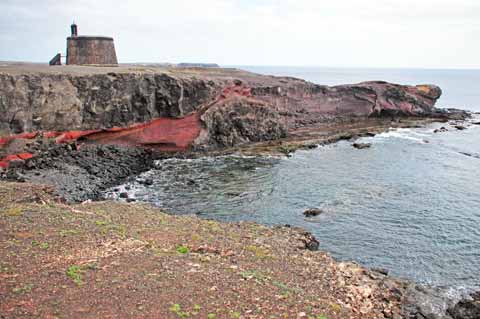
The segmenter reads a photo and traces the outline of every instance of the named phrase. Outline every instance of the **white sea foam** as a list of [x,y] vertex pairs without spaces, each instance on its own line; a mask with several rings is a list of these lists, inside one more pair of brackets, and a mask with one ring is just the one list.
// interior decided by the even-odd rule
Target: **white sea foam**
[[424,139],[415,136],[415,135],[419,136],[429,136],[427,135],[423,135],[417,134],[408,129],[402,129],[400,130],[395,130],[387,132],[381,133],[375,136],[375,138],[380,139],[386,139],[390,138],[405,139],[424,143]]

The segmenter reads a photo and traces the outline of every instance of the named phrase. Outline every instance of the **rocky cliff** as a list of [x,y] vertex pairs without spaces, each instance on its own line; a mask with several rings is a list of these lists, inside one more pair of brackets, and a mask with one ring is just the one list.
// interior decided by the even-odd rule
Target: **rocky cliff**
[[405,86],[381,82],[370,82],[332,87],[324,86],[293,78],[264,76],[234,69],[182,69],[126,67],[113,68],[69,67],[49,68],[31,65],[7,65],[0,68],[0,148],[6,149],[14,140],[36,137],[56,138],[58,142],[78,139],[103,144],[141,145],[168,151],[179,151],[194,148],[217,148],[255,141],[278,139],[301,127],[317,126],[334,121],[352,120],[374,116],[393,115],[424,116],[433,113],[435,103],[442,91],[434,85]]

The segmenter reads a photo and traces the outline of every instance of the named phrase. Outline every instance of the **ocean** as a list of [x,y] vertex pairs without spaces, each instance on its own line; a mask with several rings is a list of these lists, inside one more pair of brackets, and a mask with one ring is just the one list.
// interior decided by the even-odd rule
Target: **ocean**
[[[320,242],[320,248],[331,253],[337,260],[353,261],[368,267],[388,268],[392,275],[427,284],[459,290],[480,288],[480,177],[480,125],[470,125],[462,132],[447,125],[450,131],[434,134],[434,130],[446,124],[435,123],[424,128],[398,129],[360,140],[373,144],[369,150],[356,150],[346,141],[306,151],[298,151],[290,158],[229,156],[188,160],[170,159],[158,162],[158,168],[142,174],[141,178],[153,178],[154,184],[146,186],[134,181],[120,187],[120,192],[126,190],[138,200],[152,203],[173,213],[182,214],[197,213],[204,217],[225,221],[247,220],[270,225],[286,224],[303,227],[314,234]],[[437,106],[480,111],[480,71],[470,70],[337,69],[333,68],[262,67],[241,67],[257,73],[299,77],[316,83],[329,85],[353,83],[370,80],[383,80],[403,84],[437,84],[443,89],[443,95]],[[325,212],[317,217],[307,218],[301,213],[310,208],[320,208]],[[117,198],[118,193],[108,192],[106,197]]]

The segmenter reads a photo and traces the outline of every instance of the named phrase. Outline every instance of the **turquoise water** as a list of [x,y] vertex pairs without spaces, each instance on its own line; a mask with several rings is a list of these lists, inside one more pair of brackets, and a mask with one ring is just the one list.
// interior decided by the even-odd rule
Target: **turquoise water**
[[[480,288],[480,248],[480,126],[467,124],[469,129],[460,132],[447,124],[448,132],[435,134],[432,130],[446,124],[433,124],[425,128],[395,130],[360,140],[372,144],[371,149],[359,150],[352,147],[350,142],[341,142],[307,151],[297,151],[291,158],[257,157],[225,157],[188,160],[170,159],[158,163],[158,168],[142,175],[137,181],[129,183],[128,192],[139,200],[152,203],[174,213],[187,214],[198,213],[205,217],[228,221],[249,220],[271,225],[288,224],[306,228],[318,238],[322,249],[328,251],[337,259],[355,261],[367,266],[387,268],[394,275],[438,286]],[[453,71],[420,71],[412,83],[433,82],[469,83],[469,88],[444,87],[446,106],[463,106],[470,109],[477,109],[480,98],[471,79],[480,76],[474,72],[466,72],[465,78]],[[263,73],[299,76],[327,84],[358,82],[362,80],[408,78],[410,71],[398,71],[389,78],[387,74],[344,70],[341,74],[332,70],[328,73],[302,69],[289,72],[285,69],[269,70]],[[302,213],[309,208],[321,208],[325,213],[315,218],[305,218]],[[436,72],[446,72],[447,78],[433,79]],[[138,181],[150,177],[154,185],[144,185]],[[107,196],[116,198],[118,193],[109,193]],[[462,95],[461,91],[469,91],[471,95]]]

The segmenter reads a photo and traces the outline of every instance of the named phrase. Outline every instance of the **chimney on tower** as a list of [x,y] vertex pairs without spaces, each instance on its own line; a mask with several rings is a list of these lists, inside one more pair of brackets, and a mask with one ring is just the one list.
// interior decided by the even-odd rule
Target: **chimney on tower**
[[73,24],[71,26],[71,36],[73,37],[77,37],[78,35],[78,29],[76,24],[75,23],[74,21]]

